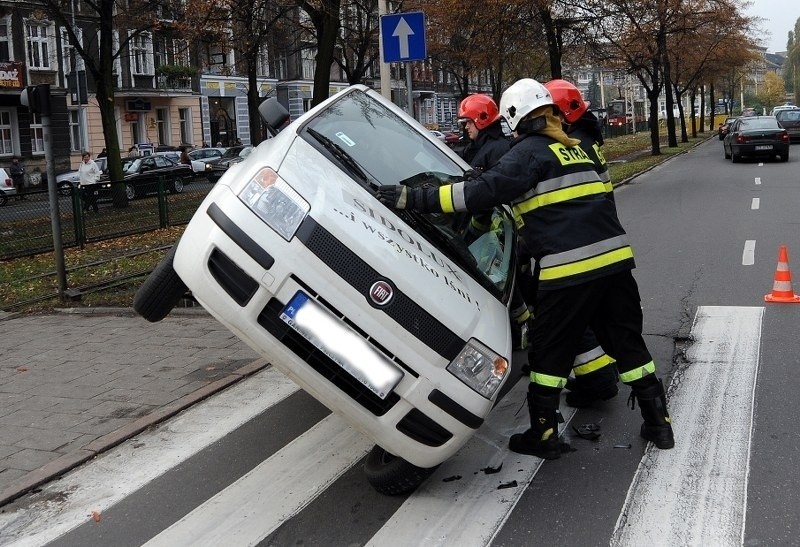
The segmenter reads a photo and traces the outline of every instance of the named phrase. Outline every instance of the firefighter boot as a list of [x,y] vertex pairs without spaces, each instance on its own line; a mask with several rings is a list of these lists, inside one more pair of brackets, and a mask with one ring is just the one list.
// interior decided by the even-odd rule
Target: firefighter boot
[[631,402],[634,395],[638,402],[644,422],[641,427],[640,435],[645,439],[652,442],[660,449],[669,449],[674,447],[674,437],[670,419],[667,409],[665,395],[662,380],[653,378],[644,385],[635,385],[646,380],[640,380],[632,384],[633,392],[631,396]]
[[596,402],[609,400],[618,394],[618,374],[615,366],[611,364],[590,373],[567,379],[566,388],[568,392],[565,399],[568,406],[576,408],[590,407]]
[[527,398],[531,423],[531,428],[523,433],[512,435],[509,442],[509,448],[512,452],[536,456],[540,458],[550,460],[559,458],[561,453],[558,437],[558,415],[559,393],[551,395],[544,395],[528,391]]

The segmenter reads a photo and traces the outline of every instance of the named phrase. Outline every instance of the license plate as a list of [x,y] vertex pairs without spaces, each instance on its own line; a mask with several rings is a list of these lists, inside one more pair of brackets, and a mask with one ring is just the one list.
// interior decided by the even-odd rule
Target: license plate
[[403,376],[403,372],[392,364],[361,337],[306,294],[298,291],[281,312],[280,318],[338,365],[379,397],[384,400],[397,385]]
[[770,145],[757,145],[756,147],[755,145],[755,150],[759,151],[762,150],[772,150],[774,146]]

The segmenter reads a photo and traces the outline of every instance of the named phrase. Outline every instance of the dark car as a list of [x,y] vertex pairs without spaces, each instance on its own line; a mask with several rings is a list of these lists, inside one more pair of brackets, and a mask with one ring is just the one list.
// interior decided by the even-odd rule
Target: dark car
[[205,175],[209,182],[216,183],[230,166],[242,161],[253,151],[253,146],[247,145],[242,146],[235,146],[228,148],[222,156],[206,162]]
[[719,125],[718,130],[718,136],[719,140],[723,140],[726,134],[729,132],[731,124],[738,118],[734,117],[727,117],[724,122]]
[[786,109],[778,112],[775,117],[783,128],[788,132],[790,141],[793,142],[800,142],[800,109]]
[[729,158],[734,162],[738,162],[743,157],[772,157],[779,156],[782,161],[788,161],[789,149],[790,145],[788,131],[781,126],[776,118],[772,116],[754,116],[738,118],[732,125],[728,133],[723,139],[724,157]]
[[157,193],[160,178],[164,177],[166,189],[173,193],[182,193],[185,184],[191,181],[193,177],[191,166],[187,164],[181,164],[166,156],[158,154],[136,158],[125,169],[124,179],[127,197],[131,200],[143,195]]

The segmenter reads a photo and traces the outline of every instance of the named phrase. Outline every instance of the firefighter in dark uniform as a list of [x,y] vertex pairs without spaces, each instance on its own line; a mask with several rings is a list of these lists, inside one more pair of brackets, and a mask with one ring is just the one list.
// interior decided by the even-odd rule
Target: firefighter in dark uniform
[[474,178],[434,188],[385,187],[376,196],[387,206],[431,212],[482,211],[500,204],[511,203],[523,242],[539,265],[538,289],[529,360],[531,367],[528,401],[531,428],[510,438],[510,450],[550,460],[561,456],[558,434],[559,391],[564,388],[575,358],[575,349],[587,328],[591,327],[603,348],[615,359],[622,381],[632,387],[644,421],[639,434],[663,450],[675,446],[662,383],[655,373],[655,365],[642,336],[643,319],[638,288],[631,271],[635,264],[627,236],[619,221],[613,201],[606,197],[606,189],[595,169],[594,160],[562,128],[551,95],[542,84],[529,78],[516,81],[501,97],[500,112],[516,135],[510,149],[496,166]]
[[[462,158],[478,173],[484,172],[496,164],[509,149],[509,140],[503,133],[499,108],[491,97],[481,94],[472,94],[460,102],[458,113],[458,119],[470,141],[462,153]],[[512,345],[515,350],[525,350],[528,343],[528,322],[531,316],[526,303],[518,286],[513,291],[510,313],[512,324]],[[477,213],[471,216],[468,230],[470,238],[476,238],[490,230],[491,216]]]
[[[580,146],[594,160],[595,168],[606,188],[606,196],[613,201],[613,189],[606,160],[600,148],[604,142],[598,119],[588,110],[589,106],[583,98],[580,90],[571,83],[562,79],[555,79],[544,84],[558,109],[562,120],[562,127],[569,136],[580,140]],[[598,401],[607,400],[618,394],[618,375],[614,362],[597,342],[590,328],[582,338],[578,353],[573,364],[572,374],[565,386],[568,391],[565,401],[568,405],[580,408],[590,406]]]

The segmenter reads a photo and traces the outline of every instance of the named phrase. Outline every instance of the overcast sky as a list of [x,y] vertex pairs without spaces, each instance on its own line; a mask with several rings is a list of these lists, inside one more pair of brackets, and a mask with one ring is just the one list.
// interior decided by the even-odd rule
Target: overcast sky
[[795,23],[800,16],[800,1],[796,0],[752,0],[752,5],[747,9],[745,15],[763,17],[762,25],[763,29],[770,32],[770,36],[764,36],[764,44],[770,53],[786,50],[788,32],[794,28]]

